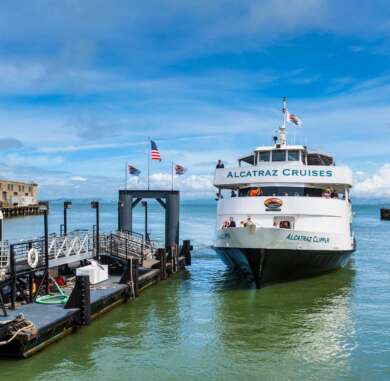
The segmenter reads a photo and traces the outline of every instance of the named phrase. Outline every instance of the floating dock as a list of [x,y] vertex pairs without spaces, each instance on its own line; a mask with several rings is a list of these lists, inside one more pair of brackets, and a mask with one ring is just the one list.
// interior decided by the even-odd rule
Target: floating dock
[[[96,318],[117,305],[138,297],[147,287],[167,279],[191,264],[191,244],[187,239],[179,246],[179,193],[170,191],[121,191],[118,206],[118,231],[99,234],[99,205],[95,203],[97,226],[94,234],[84,231],[74,231],[65,236],[50,236],[46,234],[44,238],[10,244],[2,243],[0,258],[0,356],[25,358],[31,356],[49,345],[74,331],[77,327],[88,325]],[[159,247],[145,236],[126,229],[131,226],[133,208],[144,198],[157,198],[166,211],[165,247]],[[101,282],[92,285],[91,278],[87,275],[75,275],[68,269],[76,263],[83,264],[89,260],[104,268],[108,268],[108,278]],[[43,303],[58,285],[55,279],[60,279],[63,283],[60,290],[63,303],[49,304]]]

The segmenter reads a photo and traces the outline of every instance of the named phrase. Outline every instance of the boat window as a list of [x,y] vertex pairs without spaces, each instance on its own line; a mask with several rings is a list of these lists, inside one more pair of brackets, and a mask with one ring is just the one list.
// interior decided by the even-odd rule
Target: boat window
[[240,189],[238,195],[239,197],[256,196],[274,197],[276,196],[280,197],[292,196],[323,197],[323,189],[315,188],[302,187],[274,186],[266,186],[264,187],[249,187]]
[[272,161],[275,162],[285,161],[286,159],[286,151],[284,150],[276,150],[272,151]]
[[270,160],[270,151],[262,151],[264,152],[259,152],[259,162],[269,162]]
[[288,161],[299,161],[299,155],[300,151],[298,150],[288,150]]

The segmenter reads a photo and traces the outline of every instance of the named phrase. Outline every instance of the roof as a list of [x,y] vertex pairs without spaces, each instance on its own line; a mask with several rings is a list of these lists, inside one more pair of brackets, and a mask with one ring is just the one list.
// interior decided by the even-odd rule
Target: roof
[[5,182],[17,184],[32,186],[38,186],[38,184],[34,182],[27,182],[16,180],[12,180],[1,178],[0,177],[0,182]]
[[302,145],[290,145],[280,146],[280,148],[276,147],[276,145],[272,145],[274,146],[262,146],[255,148],[254,152],[255,151],[266,151],[278,149],[284,149],[301,150],[306,150],[306,147]]

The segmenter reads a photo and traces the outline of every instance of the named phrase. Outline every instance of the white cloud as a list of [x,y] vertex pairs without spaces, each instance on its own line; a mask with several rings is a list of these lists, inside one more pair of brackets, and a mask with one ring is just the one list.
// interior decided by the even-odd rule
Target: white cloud
[[371,176],[357,183],[354,188],[354,194],[361,197],[390,197],[390,163],[386,163],[375,173]]
[[88,180],[87,178],[80,176],[75,176],[71,177],[72,182],[73,181],[80,182],[84,182]]

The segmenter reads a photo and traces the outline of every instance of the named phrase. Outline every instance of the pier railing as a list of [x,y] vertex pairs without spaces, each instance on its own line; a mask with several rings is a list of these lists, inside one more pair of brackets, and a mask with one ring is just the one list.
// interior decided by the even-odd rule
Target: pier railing
[[[49,268],[63,265],[95,257],[96,255],[96,240],[92,231],[85,230],[75,230],[66,235],[59,235],[53,234],[48,237],[48,256]],[[127,259],[134,257],[142,261],[152,257],[156,251],[159,244],[155,241],[145,240],[142,234],[124,231],[116,231],[106,234],[100,234],[99,239],[99,252],[108,254],[122,258]],[[0,242],[0,271],[3,275],[9,272],[11,265],[11,246],[14,251],[15,266],[17,271],[22,271],[29,268],[39,267],[45,264],[44,238],[15,242],[11,244],[7,241]]]

